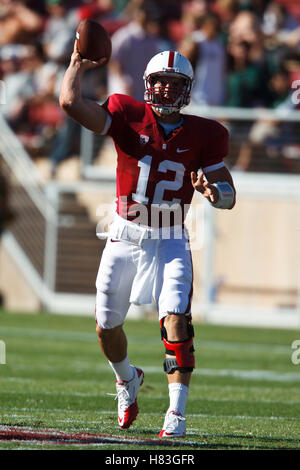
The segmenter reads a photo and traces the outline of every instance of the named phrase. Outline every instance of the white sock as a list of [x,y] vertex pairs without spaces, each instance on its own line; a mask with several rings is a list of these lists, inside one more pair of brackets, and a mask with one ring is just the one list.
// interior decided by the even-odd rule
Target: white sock
[[116,376],[116,379],[122,381],[130,381],[133,377],[134,373],[133,372],[133,367],[130,365],[129,360],[127,355],[126,357],[123,361],[115,363],[109,361],[109,363],[113,370]]
[[168,412],[173,411],[177,413],[179,413],[183,416],[185,416],[185,409],[187,401],[189,391],[189,387],[183,384],[179,383],[171,383],[168,385],[169,389],[170,405],[168,411]]

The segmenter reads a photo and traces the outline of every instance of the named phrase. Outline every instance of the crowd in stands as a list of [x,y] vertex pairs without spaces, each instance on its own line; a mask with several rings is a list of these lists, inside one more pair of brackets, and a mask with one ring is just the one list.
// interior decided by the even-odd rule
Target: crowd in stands
[[[62,78],[72,53],[77,25],[81,19],[90,18],[100,22],[108,31],[112,39],[112,57],[108,67],[90,70],[84,75],[83,92],[89,98],[104,101],[107,95],[116,92],[129,94],[142,101],[144,86],[142,78],[147,62],[157,52],[168,49],[176,49],[190,59],[195,71],[195,83],[192,93],[192,103],[199,105],[251,108],[261,107],[274,109],[279,106],[294,107],[290,99],[292,81],[300,79],[300,2],[289,0],[75,0],[2,0],[0,6],[0,79],[5,82],[6,104],[1,105],[1,109],[10,125],[19,136],[32,155],[48,154],[55,166],[79,147],[77,125],[63,114],[58,105],[58,97]],[[258,128],[254,126],[250,134],[252,145],[262,138]]]

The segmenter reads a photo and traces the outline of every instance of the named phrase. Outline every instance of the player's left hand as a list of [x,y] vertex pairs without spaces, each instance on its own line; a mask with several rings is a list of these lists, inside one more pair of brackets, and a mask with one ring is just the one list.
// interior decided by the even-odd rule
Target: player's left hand
[[206,180],[204,180],[204,175],[205,174],[201,173],[198,178],[195,172],[191,172],[191,182],[195,190],[199,192],[212,203],[216,203],[218,200],[219,195],[218,192],[217,188]]

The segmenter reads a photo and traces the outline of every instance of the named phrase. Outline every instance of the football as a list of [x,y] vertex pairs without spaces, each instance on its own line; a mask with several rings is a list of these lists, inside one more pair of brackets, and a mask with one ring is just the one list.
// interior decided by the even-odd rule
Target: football
[[76,33],[76,38],[78,42],[78,49],[81,57],[94,61],[96,61],[102,58],[106,58],[106,64],[109,60],[111,55],[112,47],[111,40],[108,33],[102,25],[95,21],[89,19],[85,19],[80,22],[77,28]]

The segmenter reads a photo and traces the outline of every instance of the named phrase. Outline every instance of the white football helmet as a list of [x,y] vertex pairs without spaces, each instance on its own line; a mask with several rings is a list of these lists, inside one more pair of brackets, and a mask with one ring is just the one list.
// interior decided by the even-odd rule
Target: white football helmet
[[[164,51],[155,55],[149,62],[144,73],[145,92],[144,97],[145,102],[156,108],[161,114],[167,115],[178,111],[183,107],[189,104],[194,75],[192,65],[188,59],[176,51]],[[164,87],[154,87],[156,76],[182,77],[184,81],[184,85],[180,94],[176,93],[174,95],[173,100],[169,98],[167,101],[163,99],[164,93]]]

